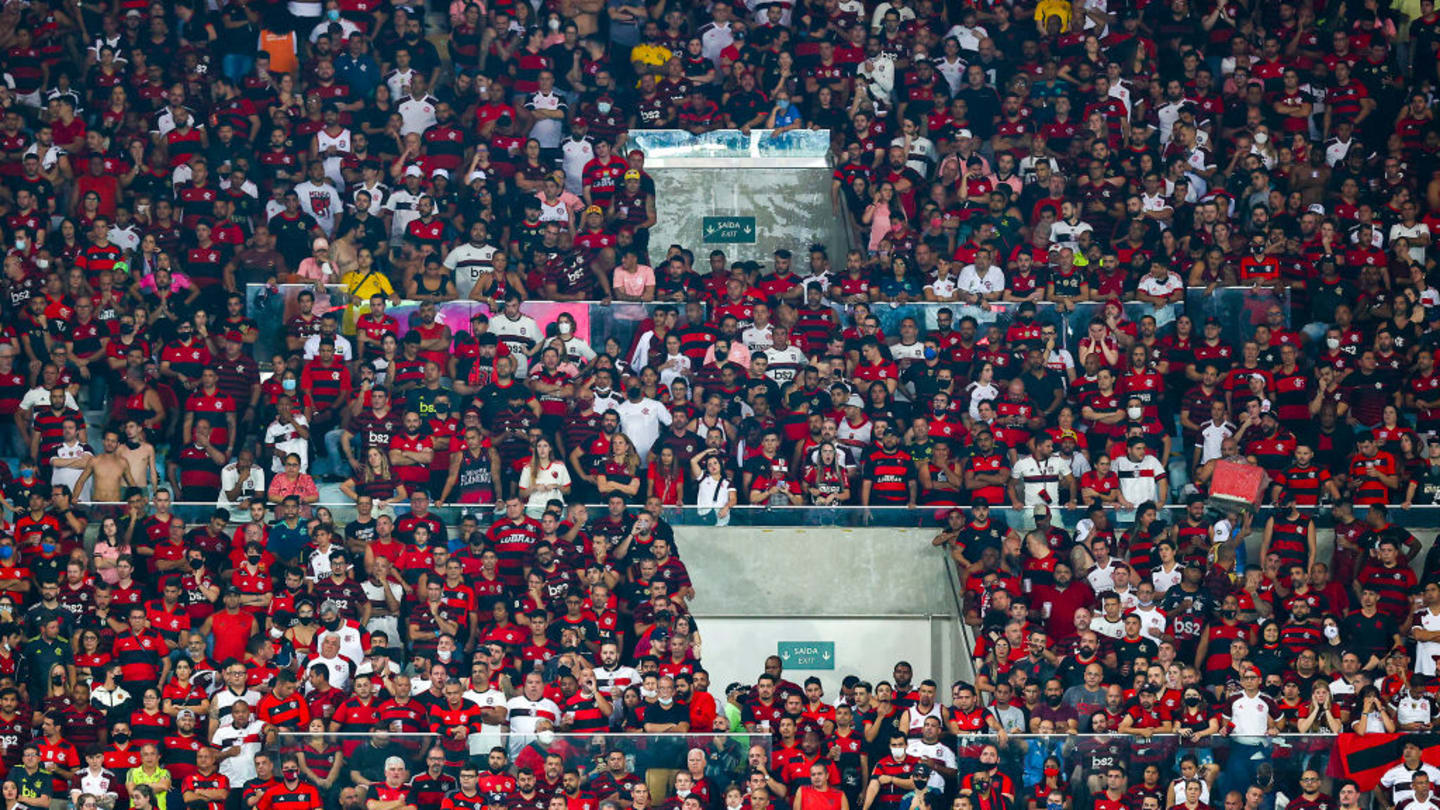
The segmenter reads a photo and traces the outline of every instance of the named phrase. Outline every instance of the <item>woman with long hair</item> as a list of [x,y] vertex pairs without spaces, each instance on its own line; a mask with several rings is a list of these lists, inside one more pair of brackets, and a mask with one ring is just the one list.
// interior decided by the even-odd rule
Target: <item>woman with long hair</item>
[[377,447],[370,447],[366,453],[366,462],[360,474],[349,478],[340,484],[341,491],[349,498],[356,499],[362,493],[371,496],[380,505],[391,506],[408,500],[408,493],[402,483],[394,476],[385,453]]
[[805,469],[802,480],[806,496],[810,504],[820,506],[842,505],[848,502],[851,494],[848,473],[840,458],[836,445],[828,440],[820,443],[816,450],[816,460]]
[[640,459],[632,443],[624,433],[616,433],[611,439],[610,450],[596,476],[596,491],[607,498],[610,493],[618,493],[632,503],[637,497],[641,486],[641,480],[637,475],[640,465]]
[[170,682],[165,685],[162,691],[162,712],[175,718],[183,710],[188,710],[194,713],[198,722],[203,723],[210,709],[210,701],[207,690],[192,681],[196,669],[189,658],[180,658],[175,663]]
[[526,512],[530,517],[538,519],[552,500],[564,501],[571,488],[571,480],[567,466],[555,457],[552,443],[542,436],[535,441],[530,459],[522,471],[518,485],[520,497],[527,499]]
[[663,507],[675,507],[682,504],[684,491],[684,477],[675,450],[670,447],[661,447],[652,462],[646,470],[647,498],[658,498]]
[[738,502],[738,493],[727,472],[722,450],[711,449],[701,452],[690,460],[692,476],[697,480],[695,501],[698,515],[705,521],[718,526],[728,525],[734,508]]

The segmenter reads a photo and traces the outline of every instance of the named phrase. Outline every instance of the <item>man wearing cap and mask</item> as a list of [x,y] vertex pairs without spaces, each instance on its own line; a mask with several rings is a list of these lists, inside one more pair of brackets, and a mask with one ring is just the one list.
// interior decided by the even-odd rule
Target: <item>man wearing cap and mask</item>
[[325,804],[318,789],[311,783],[302,779],[298,757],[294,754],[286,754],[281,765],[279,783],[264,793],[255,806],[256,810],[320,810]]

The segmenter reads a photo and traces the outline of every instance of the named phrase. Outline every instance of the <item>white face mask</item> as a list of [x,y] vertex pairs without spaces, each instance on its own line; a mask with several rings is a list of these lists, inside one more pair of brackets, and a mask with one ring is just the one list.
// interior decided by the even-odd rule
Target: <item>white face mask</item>
[[679,798],[683,799],[687,797],[691,794],[691,790],[683,790],[677,789],[676,794]]
[[557,325],[558,332],[563,335],[567,335],[571,333],[573,328],[568,322],[562,322]]
[[1339,348],[1340,344],[1340,339],[1331,337],[1326,339],[1326,343],[1327,347],[1331,350],[1335,350]]
[[1254,136],[1254,142],[1258,145],[1262,145],[1262,146],[1268,142],[1268,134],[1264,132],[1257,132]]
[[48,259],[41,258],[36,260],[36,266],[40,269],[44,269],[48,268],[50,263]]
[[657,695],[656,690],[648,689],[642,687],[640,691],[642,698],[647,700]]
[[543,730],[536,733],[537,742],[547,746],[553,742],[556,734],[551,730]]
[[903,760],[905,755],[906,749],[902,747],[891,747],[890,751],[893,759],[897,761]]
[[548,21],[548,26],[551,31],[558,31],[561,26],[561,21],[557,18],[553,18]]
[[657,700],[660,705],[669,707],[668,706],[672,705],[674,701],[674,697],[658,697]]
[[1323,630],[1324,637],[1330,640],[1338,639],[1339,635],[1339,630],[1338,626],[1332,625],[1326,625]]
[[597,110],[603,115],[608,115],[612,108],[611,102],[605,101],[597,102]]
[[453,656],[453,650],[437,650],[437,654],[440,661],[445,662],[449,662]]
[[1143,413],[1143,409],[1139,407],[1128,407],[1126,410],[1127,417],[1132,420],[1139,420]]

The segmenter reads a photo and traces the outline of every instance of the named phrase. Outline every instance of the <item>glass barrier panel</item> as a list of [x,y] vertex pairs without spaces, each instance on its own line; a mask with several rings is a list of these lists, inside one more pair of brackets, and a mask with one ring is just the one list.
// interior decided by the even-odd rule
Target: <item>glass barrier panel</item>
[[[629,800],[638,785],[648,786],[652,806],[676,807],[677,790],[691,791],[706,810],[723,809],[726,787],[739,786],[748,798],[758,789],[793,799],[797,790],[811,783],[810,763],[828,764],[826,781],[855,799],[863,798],[879,758],[889,756],[888,741],[846,747],[822,733],[819,744],[782,740],[767,733],[647,734],[643,733],[516,733],[478,721],[448,725],[443,708],[435,708],[427,732],[325,733],[267,732],[262,746],[281,763],[293,756],[329,798],[352,786],[390,781],[420,791],[442,787],[500,803],[561,790],[577,800]],[[922,790],[927,801],[960,794],[1001,794],[1021,800],[1038,796],[1041,809],[1050,790],[1074,801],[1073,808],[1092,807],[1107,789],[1165,798],[1162,806],[1182,804],[1188,782],[1200,789],[1202,802],[1217,807],[1229,791],[1245,792],[1249,787],[1296,796],[1302,773],[1316,771],[1326,788],[1345,773],[1336,734],[1283,734],[1256,736],[1103,733],[943,734],[934,740],[911,737],[904,757],[918,775],[918,788],[903,788],[901,795]]]
[[[937,528],[951,509],[966,508],[940,505],[859,507],[855,506],[759,506],[741,505],[732,510],[728,521],[718,522],[714,511],[691,506],[663,508],[659,517],[675,526],[733,526],[776,527],[826,526],[844,528]],[[432,506],[428,509],[454,531],[466,517],[472,517],[482,529],[503,515],[491,505]],[[354,504],[346,501],[310,504],[306,520],[327,518],[341,526],[357,517]],[[1413,530],[1440,529],[1440,505],[1416,505],[1404,512],[1404,527]],[[218,509],[213,503],[172,503],[172,512],[193,525],[204,525]],[[992,508],[991,517],[1020,532],[1034,527],[1034,518],[1032,509]],[[124,503],[94,503],[85,505],[91,526],[97,526],[106,517],[123,518],[128,509]],[[1052,525],[1072,531],[1086,515],[1084,509],[1057,507],[1052,509]],[[1304,508],[1300,511],[1311,515],[1319,528],[1331,528],[1334,523],[1328,507],[1318,509]],[[1164,507],[1163,521],[1173,523],[1183,518],[1186,507],[1176,504]],[[409,506],[401,503],[392,510],[378,510],[374,513],[400,517],[411,513]],[[230,511],[230,521],[237,524],[248,522],[247,510],[237,507]],[[1260,509],[1252,523],[1261,527],[1272,512],[1271,506]],[[1117,511],[1111,513],[1112,519],[1128,526],[1134,513]],[[600,504],[586,504],[592,518],[603,515],[608,507]],[[274,515],[267,512],[267,521]],[[1213,519],[1218,513],[1208,513]]]

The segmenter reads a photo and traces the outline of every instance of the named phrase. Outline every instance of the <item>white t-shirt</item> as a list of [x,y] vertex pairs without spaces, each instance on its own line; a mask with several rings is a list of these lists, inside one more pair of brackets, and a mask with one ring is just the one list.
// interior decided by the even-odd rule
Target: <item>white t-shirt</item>
[[[49,390],[43,387],[37,387],[29,390],[22,399],[19,408],[33,413],[38,409],[42,409],[48,406],[50,402],[50,395]],[[79,406],[72,394],[66,392],[65,407],[69,409],[78,410]]]
[[[480,731],[469,735],[467,739],[468,749],[471,756],[485,755],[491,748],[501,744],[502,728],[499,724],[483,723]],[[500,690],[488,688],[483,692],[476,692],[473,688],[463,693],[462,697],[483,709],[487,709],[506,706],[506,697]]]
[[558,726],[561,715],[559,707],[552,701],[543,697],[537,701],[530,700],[522,694],[511,698],[507,703],[507,721],[511,730],[510,743],[512,753],[519,750],[529,743],[539,721],[545,719]]
[[[1020,481],[1022,486],[1022,501],[1024,506],[1029,507],[1045,503],[1059,504],[1059,483],[1061,479],[1071,475],[1070,463],[1053,454],[1041,463],[1032,455],[1019,459],[1012,468],[1012,479]],[[1049,497],[1041,497],[1043,492]]]
[[[1392,243],[1399,238],[1413,240],[1417,237],[1429,234],[1429,228],[1425,223],[1417,221],[1415,225],[1407,227],[1402,223],[1396,223],[1390,227],[1389,240]],[[1411,260],[1423,264],[1426,260],[1426,248],[1422,246],[1416,246],[1413,241],[1408,249]]]
[[[227,494],[239,482],[239,472],[236,464],[232,462],[224,467],[221,474],[221,488],[217,505],[222,508],[234,506],[235,502],[231,501]],[[252,464],[245,485],[242,490],[242,497],[252,496],[258,493],[262,495],[266,492],[263,471],[258,465]]]
[[1171,271],[1164,280],[1157,280],[1151,275],[1147,273],[1143,279],[1137,284],[1137,290],[1151,296],[1164,297],[1171,295],[1176,291],[1184,288],[1184,283],[1179,276]]
[[[74,493],[74,486],[84,471],[83,467],[64,468],[60,467],[52,467],[52,486],[63,485],[69,488],[77,501],[86,501],[90,498],[83,493]],[[89,448],[83,442],[77,441],[72,445],[62,442],[54,451],[54,460],[66,460],[81,459],[93,455]],[[86,489],[90,488],[88,481]]]
[[1005,278],[1002,270],[993,264],[982,273],[972,264],[962,269],[957,280],[957,285],[960,290],[971,294],[986,295],[1001,292],[1005,289]]
[[[242,750],[239,755],[222,759],[218,767],[219,772],[227,776],[232,785],[240,785],[257,777],[253,758],[262,749],[262,736],[263,724],[252,715],[249,724],[242,728],[229,724],[220,725],[211,739],[215,747],[222,750],[236,746]],[[254,699],[260,699],[257,693]]]
[[444,260],[444,266],[452,272],[459,297],[463,299],[468,298],[474,286],[481,277],[493,271],[493,258],[499,249],[488,244],[477,247],[467,241],[451,250]]
[[[1415,674],[1434,676],[1437,672],[1436,658],[1440,656],[1440,642],[1434,641],[1426,641],[1416,643],[1416,649]],[[1428,607],[1419,611],[1416,615],[1415,624],[1422,629],[1432,631],[1440,631],[1440,614],[1433,614]]]
[[407,135],[413,132],[417,134],[422,133],[437,123],[435,108],[438,102],[435,98],[428,95],[418,99],[408,96],[396,106],[396,111],[402,116],[402,135]]
[[276,452],[272,464],[272,473],[283,473],[283,460],[285,455],[296,453],[301,458],[301,472],[308,470],[308,458],[309,440],[301,437],[295,425],[308,427],[308,422],[303,414],[296,412],[291,415],[294,425],[281,423],[278,419],[270,424],[266,430],[265,439],[266,444],[273,446]]
[[1119,456],[1112,460],[1112,469],[1118,477],[1120,490],[1124,498],[1132,504],[1137,504],[1157,500],[1159,492],[1158,482],[1166,476],[1164,465],[1154,456],[1147,453],[1139,462],[1132,461],[1126,456]]
[[1197,444],[1201,449],[1200,465],[1221,457],[1221,449],[1224,439],[1234,435],[1237,427],[1227,421],[1217,425],[1212,420],[1206,422],[1202,427],[1199,434]]
[[1166,630],[1167,618],[1163,611],[1153,605],[1149,608],[1141,607],[1136,607],[1132,614],[1139,617],[1141,621],[1141,635],[1148,637],[1158,643],[1162,640]]
[[[1380,779],[1380,786],[1391,790],[1393,803],[1397,804],[1403,800],[1413,798],[1413,791],[1411,787],[1412,778],[1415,771],[1407,767],[1404,763],[1400,762],[1385,772]],[[1433,786],[1440,778],[1440,769],[1423,761],[1419,769],[1428,774]]]
[[[552,460],[546,467],[536,470],[531,464],[526,464],[522,470],[519,485],[523,489],[539,486],[556,486],[563,487],[571,484],[571,478],[565,463]],[[542,514],[548,502],[555,499],[565,501],[563,492],[552,490],[537,490],[529,495],[526,507],[527,511],[533,515]]]
[[[905,756],[939,760],[946,768],[955,768],[957,764],[955,753],[949,748],[939,741],[933,744],[925,744],[922,739],[913,739],[908,743]],[[931,770],[926,784],[928,788],[944,792],[946,785],[946,779],[937,771]]]
[[1102,614],[1092,618],[1089,629],[1098,634],[1113,639],[1121,639],[1124,635],[1124,625],[1123,618],[1112,621]]
[[661,427],[671,425],[672,417],[667,407],[655,399],[643,398],[637,403],[625,399],[612,408],[620,418],[622,431],[634,444],[643,464],[647,459],[651,448],[658,439]]
[[333,236],[337,216],[344,209],[344,200],[339,191],[328,182],[317,183],[307,180],[296,185],[294,189],[299,198],[301,209],[314,218],[321,229],[328,236]]
[[[332,336],[336,356],[346,363],[352,362],[354,358],[353,349],[350,340],[341,335],[337,334]],[[308,360],[313,359],[317,356],[320,345],[321,337],[318,333],[307,338],[303,348],[304,358]]]

